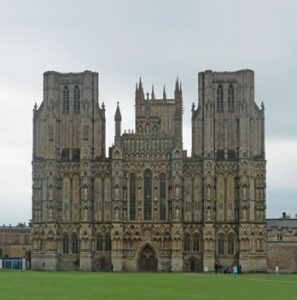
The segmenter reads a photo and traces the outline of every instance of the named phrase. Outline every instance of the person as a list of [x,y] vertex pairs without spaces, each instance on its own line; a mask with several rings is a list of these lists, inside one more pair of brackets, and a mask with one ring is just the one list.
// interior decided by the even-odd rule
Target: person
[[237,275],[238,273],[238,268],[236,264],[234,265],[233,266],[232,271],[234,279]]
[[215,262],[214,269],[215,269],[215,273],[218,273],[218,269],[219,267],[218,262]]
[[279,266],[275,266],[275,275],[279,275],[280,269],[279,271]]
[[228,267],[226,263],[224,263],[223,266],[223,271],[225,275],[227,272]]

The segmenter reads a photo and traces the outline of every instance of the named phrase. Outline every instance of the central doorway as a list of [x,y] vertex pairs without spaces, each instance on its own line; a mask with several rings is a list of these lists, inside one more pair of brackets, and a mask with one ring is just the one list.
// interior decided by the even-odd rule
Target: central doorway
[[145,246],[140,255],[138,261],[138,267],[139,271],[144,272],[156,272],[157,270],[157,262],[158,262],[154,251],[151,246],[147,245],[148,246]]

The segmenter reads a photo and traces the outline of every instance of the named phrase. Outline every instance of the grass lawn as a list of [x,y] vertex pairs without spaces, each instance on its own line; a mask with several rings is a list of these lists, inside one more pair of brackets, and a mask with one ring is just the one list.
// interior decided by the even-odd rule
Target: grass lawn
[[177,300],[196,299],[209,300],[216,299],[220,300],[224,299],[233,300],[258,300],[267,299],[290,300],[297,299],[297,275],[279,275],[279,276],[264,274],[245,274],[234,279],[231,275],[215,274],[206,274],[142,273],[119,273],[49,272],[13,271],[0,271],[0,299],[7,300],[21,299],[24,300],[45,300],[49,299],[54,300],[61,300],[116,299],[143,300],[150,299],[154,300],[163,299]]

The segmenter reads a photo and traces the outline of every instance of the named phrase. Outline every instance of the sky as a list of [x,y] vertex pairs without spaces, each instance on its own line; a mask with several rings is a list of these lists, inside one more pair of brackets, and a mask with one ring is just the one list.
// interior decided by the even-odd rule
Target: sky
[[50,70],[65,72],[80,72],[87,70],[99,72],[99,103],[104,102],[106,107],[107,147],[112,145],[114,133],[114,115],[117,101],[119,101],[123,120],[122,129],[134,129],[134,100],[135,84],[141,76],[146,93],[154,83],[156,97],[161,96],[164,83],[168,97],[173,96],[175,81],[177,77],[182,81],[184,102],[184,146],[191,155],[191,105],[198,102],[198,72],[210,69],[216,71],[234,71],[248,68],[255,71],[255,99],[258,104],[265,103],[266,130],[267,186],[267,218],[279,217],[283,211],[295,216],[297,212],[297,178],[296,174],[297,160],[297,98],[296,72],[297,68],[297,1],[213,0],[206,1],[194,0],[177,1],[173,0],[117,0],[96,1],[86,0],[43,0],[0,0],[0,166],[0,225],[27,222],[31,219],[32,112],[35,101],[39,106],[43,98],[43,72]]

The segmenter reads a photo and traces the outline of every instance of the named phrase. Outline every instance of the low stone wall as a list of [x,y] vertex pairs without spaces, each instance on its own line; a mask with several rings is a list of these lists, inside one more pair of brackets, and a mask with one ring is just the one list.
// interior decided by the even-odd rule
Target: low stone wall
[[293,242],[288,242],[279,241],[275,242],[267,242],[267,272],[274,272],[275,266],[279,267],[281,273],[297,273],[297,243]]

